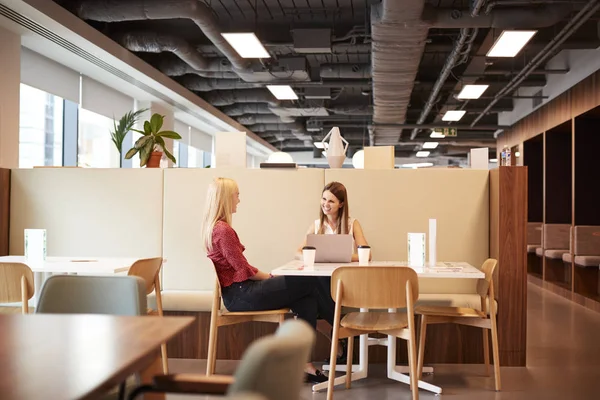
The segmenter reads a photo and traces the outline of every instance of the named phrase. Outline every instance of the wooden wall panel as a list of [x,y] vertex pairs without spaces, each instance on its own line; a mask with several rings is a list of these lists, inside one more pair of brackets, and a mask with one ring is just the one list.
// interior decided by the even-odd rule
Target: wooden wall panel
[[0,170],[0,256],[9,255],[9,233],[10,223],[9,225],[10,217],[10,176],[11,170],[2,168]]
[[498,259],[499,264],[498,269],[497,288],[499,341],[501,365],[525,366],[526,360],[527,289],[527,255],[526,251],[527,235],[527,167],[501,167],[490,172],[490,216],[491,222],[490,227],[497,232],[489,234],[491,239],[497,240],[497,244],[490,243],[491,256]]
[[509,129],[499,136],[497,144],[500,149],[505,145],[512,147],[517,145],[545,131],[553,128],[567,121],[600,105],[600,71],[597,71],[568,90],[550,101],[538,109],[516,123]]

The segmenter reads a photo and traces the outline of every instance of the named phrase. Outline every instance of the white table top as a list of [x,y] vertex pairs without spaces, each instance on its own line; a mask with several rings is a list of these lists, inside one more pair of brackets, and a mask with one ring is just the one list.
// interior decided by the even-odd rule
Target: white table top
[[88,274],[114,274],[122,272],[127,272],[132,264],[139,259],[135,258],[105,257],[82,257],[78,258],[72,257],[47,257],[45,261],[35,262],[28,260],[23,256],[1,256],[0,262],[13,262],[22,263],[28,265],[33,272],[69,273]]
[[[465,262],[438,262],[435,267],[425,266],[426,267],[411,266],[417,273],[419,277],[426,278],[459,278],[480,279],[486,277],[483,272],[471,265]],[[345,263],[315,263],[314,269],[308,270],[303,269],[303,260],[293,260],[278,268],[271,271],[272,275],[303,276],[331,276],[335,269],[342,266],[359,266],[359,262]],[[409,266],[406,261],[371,261],[368,266]]]

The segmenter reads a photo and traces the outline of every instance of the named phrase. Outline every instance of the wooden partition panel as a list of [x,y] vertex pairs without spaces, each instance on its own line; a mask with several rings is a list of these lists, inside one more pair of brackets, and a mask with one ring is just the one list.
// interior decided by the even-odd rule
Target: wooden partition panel
[[9,243],[10,199],[10,179],[11,171],[10,169],[0,168],[0,256],[9,255]]
[[267,272],[290,261],[301,244],[307,229],[318,214],[321,190],[323,185],[323,170],[315,169],[281,170],[241,169],[169,169],[165,169],[164,256],[168,261],[163,270],[163,289],[168,290],[213,290],[215,279],[214,267],[202,249],[201,236],[202,218],[208,186],[215,177],[223,176],[236,180],[239,186],[241,202],[233,219],[233,225],[246,249],[245,254],[250,263],[260,269]]
[[[479,267],[489,254],[489,195],[487,170],[449,169],[360,170],[333,169],[325,171],[325,182],[338,181],[347,187],[351,216],[359,220],[371,248],[374,260],[407,260],[407,232],[428,232],[428,218],[437,218],[437,260],[442,261],[465,261]],[[474,292],[474,280],[457,280],[452,288],[434,279],[420,279],[420,293]]]
[[124,169],[38,168],[32,169],[13,169],[11,176],[11,206],[10,251],[11,255],[23,255],[24,228],[47,229],[47,252],[49,256],[93,257],[154,257],[162,255],[162,207],[163,177],[161,169]]
[[525,366],[526,362],[527,280],[527,167],[501,167],[490,171],[490,230],[491,234],[490,251],[490,256],[498,260],[498,274],[495,285],[497,289],[499,342],[501,365]]

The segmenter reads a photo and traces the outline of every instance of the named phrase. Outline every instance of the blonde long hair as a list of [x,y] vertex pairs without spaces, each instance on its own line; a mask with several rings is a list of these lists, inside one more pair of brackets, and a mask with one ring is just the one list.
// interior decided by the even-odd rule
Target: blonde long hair
[[[323,188],[322,193],[329,191],[336,197],[341,204],[341,206],[338,212],[338,222],[336,232],[338,234],[349,234],[349,225],[348,227],[349,217],[349,207],[347,191],[344,185],[338,182],[330,182]],[[321,207],[320,208],[320,226],[317,234],[324,234],[324,224],[326,217]]]
[[232,224],[232,209],[233,197],[238,188],[237,183],[233,180],[228,178],[218,177],[210,184],[207,193],[202,228],[202,243],[206,252],[212,251],[212,244],[213,230],[217,222],[223,221],[230,225]]

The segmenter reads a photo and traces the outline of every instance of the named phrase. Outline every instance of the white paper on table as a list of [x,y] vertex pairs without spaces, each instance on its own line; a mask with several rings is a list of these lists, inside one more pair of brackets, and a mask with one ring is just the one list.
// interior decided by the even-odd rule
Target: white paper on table
[[24,229],[24,255],[27,260],[36,261],[42,261],[46,259],[46,229]]
[[429,266],[435,266],[437,261],[436,246],[436,240],[437,220],[435,219],[429,219]]
[[408,264],[411,266],[425,266],[425,233],[408,233]]

